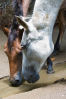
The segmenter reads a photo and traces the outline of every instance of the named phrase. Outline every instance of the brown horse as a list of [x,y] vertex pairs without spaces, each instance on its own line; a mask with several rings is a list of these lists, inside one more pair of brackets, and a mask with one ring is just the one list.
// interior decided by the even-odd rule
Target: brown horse
[[[20,29],[22,30],[18,29],[19,25],[17,22],[16,17],[15,19],[15,15],[22,16],[26,16],[29,3],[29,0],[25,1],[27,0],[14,0],[14,6],[15,4],[14,8],[15,7],[14,17],[10,30],[9,30],[5,28],[6,27],[2,28],[4,33],[8,38],[6,43],[4,47],[4,50],[7,56],[9,61],[10,73],[10,81],[12,85],[20,85],[22,81],[21,70],[22,72],[22,49],[20,45],[22,37],[22,36],[24,29]],[[27,8],[26,6],[27,4]]]
[[14,0],[14,8],[15,6],[14,18],[12,24],[10,28],[10,30],[9,30],[4,27],[3,30],[5,34],[8,38],[8,39],[4,47],[4,50],[7,56],[9,61],[10,73],[10,81],[12,85],[20,85],[22,81],[21,70],[22,72],[22,49],[20,45],[22,37],[23,30],[19,30],[18,27],[19,26],[15,17],[15,15],[23,16],[22,5],[22,0]]
[[9,61],[10,73],[10,81],[12,85],[17,85],[17,86],[21,84],[22,80],[21,72],[22,70],[22,49],[20,45],[22,37],[22,36],[24,29],[18,29],[19,26],[15,17],[15,15],[17,15],[22,16],[20,15],[25,16],[26,16],[28,8],[28,6],[30,2],[30,0],[25,1],[27,0],[14,0],[14,6],[15,4],[14,8],[15,7],[14,17],[10,30],[4,27],[2,29],[4,33],[7,37],[8,38],[6,43],[4,47],[4,50],[7,56]]
[[4,47],[4,50],[7,56],[9,61],[10,71],[10,82],[14,85],[20,85],[22,81],[21,70],[22,72],[22,49],[20,45],[22,37],[23,29],[18,31],[17,30],[17,34],[14,30],[14,34],[11,34],[10,31],[11,30],[9,30],[4,27],[3,30],[4,34],[8,37],[7,41]]

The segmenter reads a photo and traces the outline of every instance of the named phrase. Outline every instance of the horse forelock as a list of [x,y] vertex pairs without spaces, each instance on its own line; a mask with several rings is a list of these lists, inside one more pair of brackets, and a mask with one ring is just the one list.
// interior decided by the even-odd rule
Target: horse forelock
[[11,31],[8,37],[8,47],[10,51],[13,45],[14,40],[17,40],[15,39],[19,36],[18,35],[17,31],[13,30],[14,31]]

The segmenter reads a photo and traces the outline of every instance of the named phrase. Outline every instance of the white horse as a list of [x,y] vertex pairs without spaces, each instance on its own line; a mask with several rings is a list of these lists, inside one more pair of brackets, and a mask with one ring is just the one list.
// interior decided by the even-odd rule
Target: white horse
[[[39,0],[36,0],[35,3],[33,14],[31,19],[27,21],[23,20],[24,18],[23,19],[17,16],[17,21],[18,19],[19,24],[25,28],[25,31],[24,31],[21,44],[23,49],[23,53],[22,68],[22,73],[24,77],[29,83],[33,83],[37,81],[39,78],[39,72],[46,60],[51,54],[53,52],[54,46],[52,39],[52,33],[54,24],[59,10],[61,5],[62,4],[64,0],[41,0],[43,1]],[[52,67],[50,66],[49,65],[49,70],[47,71],[53,71]]]

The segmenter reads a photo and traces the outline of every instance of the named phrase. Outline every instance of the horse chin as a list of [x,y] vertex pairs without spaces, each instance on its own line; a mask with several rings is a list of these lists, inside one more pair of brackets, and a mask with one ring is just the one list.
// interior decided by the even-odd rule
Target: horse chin
[[[10,82],[12,86],[20,86],[22,82],[22,80],[19,81],[18,79],[17,82],[14,82],[14,81],[12,82],[11,80]],[[17,83],[18,82],[18,83]]]
[[34,83],[38,81],[40,77],[39,74],[32,74],[34,75],[29,75],[31,76],[27,77],[23,75],[25,79],[28,83]]
[[35,77],[31,78],[30,78],[26,81],[29,83],[34,83],[38,81],[40,77],[38,77],[40,76],[36,74]]

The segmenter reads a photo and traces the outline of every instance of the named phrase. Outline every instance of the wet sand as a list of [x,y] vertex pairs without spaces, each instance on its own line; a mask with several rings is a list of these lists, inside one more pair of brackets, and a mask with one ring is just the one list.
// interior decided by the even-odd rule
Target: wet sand
[[[10,82],[9,81],[8,77],[6,78],[5,76],[9,76],[9,68],[8,59],[4,52],[4,45],[7,39],[7,37],[2,33],[4,32],[0,31],[0,78],[3,78],[1,79],[0,80],[0,97],[3,97],[6,99],[32,99],[30,98],[35,99],[66,99],[66,80],[65,80],[64,80],[65,78],[66,79],[66,63],[65,64],[66,58],[66,32],[63,37],[60,51],[55,55],[57,56],[52,56],[52,57],[57,59],[53,61],[53,68],[55,72],[54,74],[49,74],[49,75],[45,72],[47,72],[47,68],[42,68],[40,72],[40,78],[38,82],[37,80],[37,82],[33,84],[29,84],[23,79],[22,85],[18,86],[20,87],[15,87],[11,86]],[[58,31],[58,30],[56,27],[53,32],[54,32],[53,35],[53,40],[55,44],[55,42],[57,37]],[[59,80],[62,79],[62,82]],[[5,98],[6,97],[8,97],[9,98]],[[58,83],[53,83],[56,82]],[[63,80],[62,77],[63,78],[64,78]],[[10,95],[14,95],[12,96]],[[11,97],[9,97],[7,96],[9,96]],[[15,95],[16,94],[18,95]]]

